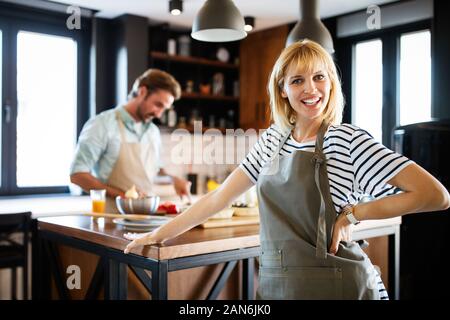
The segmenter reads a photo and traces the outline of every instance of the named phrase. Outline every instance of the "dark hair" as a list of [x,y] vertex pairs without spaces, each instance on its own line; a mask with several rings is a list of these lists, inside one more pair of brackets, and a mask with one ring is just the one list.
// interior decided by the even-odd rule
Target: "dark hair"
[[128,95],[129,99],[136,97],[138,93],[138,89],[144,85],[147,89],[149,95],[153,93],[158,90],[165,90],[171,93],[176,101],[181,97],[181,88],[179,83],[173,76],[166,72],[158,69],[148,69],[134,81],[133,87]]

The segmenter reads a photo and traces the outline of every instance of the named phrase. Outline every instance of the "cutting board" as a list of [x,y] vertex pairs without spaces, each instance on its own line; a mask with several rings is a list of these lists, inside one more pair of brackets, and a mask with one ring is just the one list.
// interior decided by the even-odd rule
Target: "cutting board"
[[250,225],[259,224],[259,216],[251,216],[241,217],[233,216],[232,218],[226,219],[210,219],[208,220],[204,223],[199,226],[202,228],[211,228],[224,227],[233,226]]

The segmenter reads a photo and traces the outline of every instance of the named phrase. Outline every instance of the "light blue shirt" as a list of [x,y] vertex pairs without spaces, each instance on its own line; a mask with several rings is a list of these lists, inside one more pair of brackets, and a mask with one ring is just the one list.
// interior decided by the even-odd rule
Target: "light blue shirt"
[[92,118],[86,122],[80,134],[74,159],[71,165],[71,174],[79,172],[90,172],[104,183],[106,183],[119,156],[121,141],[120,131],[116,117],[117,109],[125,127],[125,136],[126,142],[134,143],[138,142],[144,144],[153,143],[155,147],[155,159],[157,159],[158,167],[162,168],[163,164],[161,160],[161,138],[159,128],[152,122],[143,124],[137,123],[125,109],[122,105],[113,109],[105,111]]

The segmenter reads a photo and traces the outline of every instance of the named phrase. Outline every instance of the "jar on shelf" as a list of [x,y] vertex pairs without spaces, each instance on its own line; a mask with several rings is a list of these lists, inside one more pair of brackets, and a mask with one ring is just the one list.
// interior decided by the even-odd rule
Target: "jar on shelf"
[[213,77],[213,90],[212,90],[214,95],[224,95],[224,74],[222,73],[215,73]]
[[178,37],[179,51],[179,55],[186,56],[190,56],[190,37],[186,35],[185,35]]
[[177,114],[173,107],[168,112],[168,127],[170,127],[172,128],[176,126],[177,122]]
[[168,54],[171,55],[176,55],[176,40],[174,39],[169,39],[168,42]]
[[186,85],[185,92],[188,93],[192,93],[193,91],[194,86],[194,82],[192,80],[188,80],[187,82],[186,80]]
[[187,127],[186,118],[181,116],[180,115],[178,125],[177,127],[181,129],[186,129]]

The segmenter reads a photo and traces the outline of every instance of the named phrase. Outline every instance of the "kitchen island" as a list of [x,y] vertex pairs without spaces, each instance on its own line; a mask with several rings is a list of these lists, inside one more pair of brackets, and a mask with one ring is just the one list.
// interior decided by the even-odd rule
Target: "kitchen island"
[[[56,217],[38,218],[36,235],[33,247],[33,298],[96,299],[102,296],[106,299],[131,299],[144,297],[141,292],[146,290],[148,298],[157,299],[254,299],[256,278],[254,260],[259,254],[259,225],[227,227],[208,229],[195,228],[163,244],[136,248],[128,255],[123,254],[123,250],[129,241],[122,237],[126,231],[108,219],[74,215]],[[355,228],[354,240],[390,235],[394,244],[390,260],[393,267],[390,276],[394,294],[393,298],[398,297],[399,237],[399,229],[401,218],[365,221]],[[74,266],[79,267],[81,275],[81,288],[69,290],[69,279]]]

